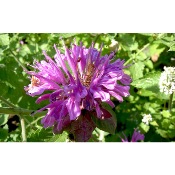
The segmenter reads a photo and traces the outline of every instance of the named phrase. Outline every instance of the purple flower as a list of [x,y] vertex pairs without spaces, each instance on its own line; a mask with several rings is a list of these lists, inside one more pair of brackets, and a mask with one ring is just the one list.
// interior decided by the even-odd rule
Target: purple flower
[[20,43],[22,45],[25,43],[21,40]]
[[[140,131],[137,132],[137,129],[135,129],[132,137],[131,142],[137,142],[139,140],[144,140],[144,136],[145,138],[144,134],[140,134]],[[122,142],[128,142],[128,140],[125,134],[122,132],[125,138],[125,140],[121,137],[119,135],[117,135],[121,138]]]
[[[111,117],[111,116],[104,115],[106,110],[101,107],[101,102],[107,102],[111,107],[115,107],[113,103],[110,99],[110,96],[112,96],[119,100],[119,102],[123,102],[123,97],[126,97],[130,95],[129,92],[130,87],[128,86],[132,80],[130,76],[124,73],[123,69],[129,66],[123,66],[124,60],[116,59],[114,55],[117,50],[109,55],[101,56],[100,57],[103,43],[99,52],[97,49],[93,48],[94,42],[88,50],[84,45],[83,47],[81,41],[79,46],[75,44],[71,44],[71,49],[66,48],[64,41],[63,42],[65,50],[65,54],[61,54],[54,43],[54,46],[56,53],[53,61],[46,53],[46,51],[43,51],[46,61],[41,61],[40,63],[34,60],[34,65],[32,66],[36,71],[26,72],[32,76],[30,85],[24,88],[29,96],[41,95],[44,91],[48,90],[55,91],[48,94],[42,95],[37,99],[36,103],[39,103],[45,99],[49,99],[50,104],[35,112],[34,114],[43,110],[49,108],[47,115],[43,118],[41,122],[45,128],[50,127],[54,124],[54,132],[61,131],[65,128],[68,127],[71,122],[76,120],[81,114],[84,109],[88,111],[96,111],[96,117],[100,119]],[[90,120],[89,114],[85,114],[89,117],[87,122],[92,123]],[[118,84],[119,80],[124,85]],[[84,122],[85,120],[83,117],[82,119]],[[112,59],[114,61],[111,63]]]

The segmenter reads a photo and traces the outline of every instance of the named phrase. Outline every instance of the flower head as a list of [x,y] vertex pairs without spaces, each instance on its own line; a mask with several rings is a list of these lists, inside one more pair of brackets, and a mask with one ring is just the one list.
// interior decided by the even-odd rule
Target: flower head
[[[48,94],[44,94],[37,99],[36,104],[48,98],[51,103],[34,113],[39,112],[47,108],[49,108],[47,115],[43,118],[41,122],[45,127],[54,125],[54,132],[58,131],[62,131],[66,127],[68,127],[71,122],[77,120],[80,115],[82,114],[82,110],[95,111],[97,115],[96,116],[97,118],[102,119],[110,117],[102,114],[106,111],[101,107],[101,102],[107,102],[111,107],[115,107],[113,103],[110,99],[110,95],[114,97],[122,103],[124,97],[130,96],[129,91],[130,87],[128,86],[132,80],[130,76],[124,73],[123,69],[129,66],[124,67],[123,64],[125,61],[120,59],[114,60],[115,58],[114,53],[115,55],[116,50],[109,55],[101,56],[100,57],[103,44],[102,43],[100,51],[92,47],[95,45],[92,43],[91,47],[88,50],[84,45],[83,47],[81,41],[79,46],[75,44],[71,44],[71,49],[68,49],[65,45],[63,40],[63,44],[65,49],[65,54],[61,54],[54,43],[54,46],[56,53],[53,60],[47,55],[46,51],[43,51],[46,61],[41,61],[40,63],[34,60],[34,65],[32,66],[36,71],[26,72],[31,75],[31,84],[27,87],[25,87],[27,94],[31,96],[40,95],[46,90],[50,90],[55,91]],[[118,81],[123,84],[124,85],[119,84]],[[90,117],[86,117],[90,120]]]
[[148,114],[142,114],[143,117],[142,122],[145,123],[147,124],[145,125],[149,125],[149,122],[152,121],[152,117],[151,114],[146,115]]
[[175,67],[168,67],[164,66],[164,70],[165,70],[162,74],[161,72],[161,76],[159,82],[160,88],[160,92],[164,92],[166,95],[171,94],[175,91]]
[[[137,132],[137,129],[135,129],[132,137],[131,142],[137,142],[139,140],[144,140],[144,136],[145,138],[144,134],[140,134],[140,131]],[[122,142],[128,142],[128,140],[125,134],[122,132],[125,138],[125,140],[121,137],[119,135],[117,135],[121,138]]]

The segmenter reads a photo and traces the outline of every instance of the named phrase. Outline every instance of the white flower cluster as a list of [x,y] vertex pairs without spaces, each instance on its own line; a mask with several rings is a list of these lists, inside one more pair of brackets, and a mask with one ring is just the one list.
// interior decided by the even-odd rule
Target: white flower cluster
[[164,70],[165,70],[162,74],[161,72],[161,76],[159,80],[160,92],[164,92],[166,95],[171,94],[175,91],[175,67],[168,67],[164,66]]
[[142,122],[146,123],[146,125],[149,125],[149,122],[152,121],[152,117],[151,114],[147,115],[148,114],[142,114],[143,117]]

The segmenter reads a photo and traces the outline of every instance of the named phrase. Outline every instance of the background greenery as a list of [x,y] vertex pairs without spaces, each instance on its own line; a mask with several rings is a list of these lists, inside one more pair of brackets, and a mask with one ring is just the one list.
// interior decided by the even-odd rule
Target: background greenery
[[[104,131],[102,142],[120,142],[121,140],[118,135],[122,136],[122,130],[130,140],[134,130],[137,126],[145,136],[144,142],[167,142],[175,140],[175,110],[172,109],[171,115],[167,110],[169,96],[160,92],[158,82],[164,66],[175,66],[175,34],[169,33],[105,33],[101,34],[91,33],[9,33],[7,34],[0,34],[0,95],[18,107],[32,110],[36,110],[48,104],[47,99],[39,104],[35,104],[35,102],[38,97],[32,97],[26,94],[24,87],[30,83],[28,76],[23,70],[22,65],[29,70],[33,70],[28,64],[33,64],[33,59],[40,61],[44,59],[42,52],[42,50],[47,50],[47,53],[52,59],[55,54],[54,43],[59,44],[59,48],[63,54],[64,52],[63,45],[60,39],[61,35],[65,42],[67,47],[69,47],[74,38],[78,45],[81,40],[85,46],[89,47],[92,41],[96,40],[95,48],[100,49],[102,41],[104,44],[101,55],[109,54],[116,48],[118,48],[118,52],[116,54],[116,58],[125,59],[127,65],[128,65],[134,62],[136,63],[130,67],[125,69],[125,72],[133,78],[130,88],[130,96],[124,99],[124,103],[120,103],[112,97],[112,101],[117,105],[113,109],[117,117],[117,127],[114,135]],[[66,141],[68,135],[67,131],[62,134],[53,136],[52,128],[44,129],[40,122],[43,116],[39,117],[32,117],[29,115],[24,117],[27,119],[26,122],[27,141],[36,142],[49,141],[53,142],[57,141],[62,142]],[[10,125],[8,122],[9,114],[0,114],[0,141],[11,142],[17,142],[22,141],[21,130],[21,126],[20,122],[16,120],[16,128],[12,131],[9,130]],[[149,126],[141,122],[143,113],[152,114],[153,120]],[[93,136],[98,140],[100,131],[98,128],[93,132]],[[0,107],[7,107],[7,105],[0,101]],[[20,40],[24,41],[23,45],[20,44]],[[19,65],[19,60],[23,64]]]

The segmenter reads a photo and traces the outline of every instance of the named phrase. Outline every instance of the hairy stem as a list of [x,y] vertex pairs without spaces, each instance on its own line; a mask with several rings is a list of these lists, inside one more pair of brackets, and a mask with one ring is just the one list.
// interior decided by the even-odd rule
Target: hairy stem
[[24,120],[29,124],[25,127],[27,128],[29,125],[33,130],[37,130],[37,128],[32,125],[25,117]]
[[135,54],[135,56],[126,61],[123,65],[126,66],[131,60],[135,59],[138,54],[142,52],[145,48],[149,46],[151,43],[149,43],[147,44]]
[[104,136],[104,131],[103,132],[101,129],[100,134],[99,140],[101,143]]
[[[123,65],[125,66],[131,61],[135,59],[138,54],[139,54],[146,48],[151,44],[152,44],[152,43],[154,40],[152,42],[148,43],[141,49],[135,54],[135,56],[126,61]],[[161,36],[165,34],[164,33],[160,33],[157,38],[160,39]]]
[[[11,114],[20,115],[27,116],[25,115],[30,116],[30,114],[34,112],[34,110],[30,110],[21,108],[17,108],[5,107],[0,107],[0,113],[5,114]],[[39,112],[34,115],[36,117],[43,116],[47,114],[47,111],[41,111],[43,112]]]
[[0,95],[0,100],[7,104],[9,106],[13,108],[17,107],[16,106],[2,97]]
[[20,115],[21,124],[22,134],[23,142],[27,142],[26,130],[25,126],[25,122],[23,116],[24,115]]
[[173,94],[174,93],[170,94],[170,96],[168,108],[169,112],[171,112],[173,99]]
[[101,134],[97,131],[96,127],[95,130],[97,137]]
[[24,64],[20,62],[20,61],[12,51],[10,48],[11,55],[12,54],[15,59],[23,69],[23,70],[27,71],[26,67],[23,65]]
[[95,45],[95,44],[100,36],[101,35],[104,33],[100,33],[96,35],[93,41],[94,43],[94,47]]

